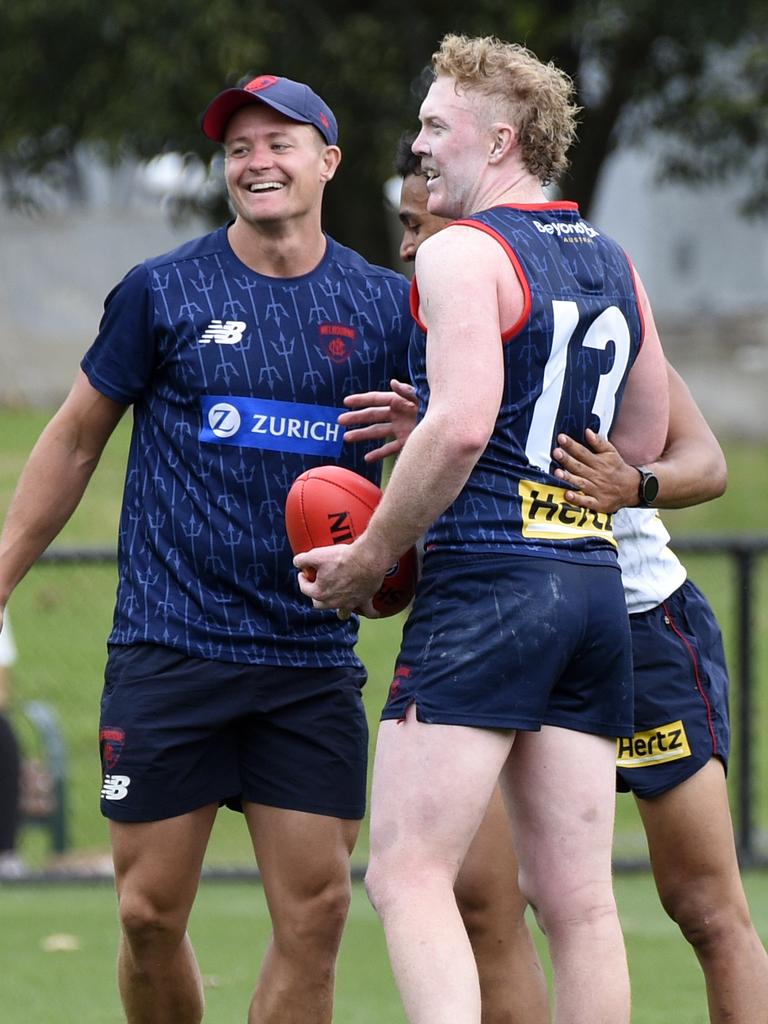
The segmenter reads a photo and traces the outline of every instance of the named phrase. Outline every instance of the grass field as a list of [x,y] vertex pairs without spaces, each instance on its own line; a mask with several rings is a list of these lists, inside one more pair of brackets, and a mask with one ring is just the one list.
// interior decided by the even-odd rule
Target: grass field
[[[70,754],[69,821],[73,843],[78,850],[98,854],[106,851],[106,830],[95,801],[100,769],[94,737],[105,650],[104,641],[110,627],[115,585],[114,567],[110,565],[40,565],[34,568],[12,598],[11,613],[20,653],[15,675],[15,718],[27,746],[33,748],[36,738],[20,713],[21,704],[33,698],[50,702],[57,710]],[[738,442],[727,446],[730,481],[725,497],[698,508],[664,514],[672,535],[711,533],[737,534],[764,531],[763,505],[755,496],[768,494],[768,461],[765,450]],[[82,504],[55,545],[114,547],[130,423],[127,416],[110,442]],[[757,704],[751,727],[758,755],[754,783],[758,826],[768,832],[768,744],[761,742],[768,733],[768,575],[768,559],[763,559],[758,576],[758,600],[755,610]],[[49,415],[46,411],[0,410],[0,514],[4,513],[23,462]],[[402,622],[399,617],[362,626],[360,652],[370,672],[365,697],[374,737],[376,719],[388,685]],[[738,622],[732,568],[723,556],[687,556],[690,573],[710,597],[721,622],[733,665]],[[209,864],[249,862],[250,848],[237,814],[221,814],[209,855]],[[616,855],[631,858],[645,856],[645,843],[631,798],[619,799]],[[22,843],[29,862],[39,866],[45,859],[44,836],[27,830]],[[361,862],[366,858],[367,839],[364,831],[356,855]],[[730,776],[735,783],[739,774],[734,763]],[[738,712],[738,693],[734,694],[734,710]]]
[[[0,963],[0,1003],[2,1024],[119,1024],[121,1020],[114,970],[117,934],[114,898],[109,885],[69,887],[0,887]],[[708,1018],[700,973],[693,955],[673,925],[660,911],[647,875],[624,875],[617,879],[617,893],[626,939],[633,986],[633,1024],[706,1024]],[[234,1024],[245,1019],[245,1010],[270,929],[258,885],[206,882],[201,886],[190,929],[206,984],[206,1024]],[[339,963],[334,1024],[406,1024],[389,969],[382,931],[360,885],[356,885]],[[768,875],[748,873],[745,881],[760,934],[768,936]],[[538,942],[542,938],[533,924]]]
[[[98,811],[99,768],[95,736],[106,637],[110,626],[115,583],[114,566],[36,566],[15,593],[10,610],[21,656],[15,670],[14,718],[27,748],[33,752],[37,738],[21,713],[23,702],[41,698],[56,707],[69,752],[69,821],[75,860],[103,857],[107,852],[106,826]],[[0,1018],[4,1024],[48,1024],[52,1019],[74,1024],[107,1024],[120,1021],[113,967],[117,929],[113,895],[109,886],[0,886]],[[632,1024],[705,1024],[707,1019],[700,975],[693,957],[659,907],[648,875],[619,875],[617,889],[634,976],[636,1010]],[[191,928],[207,978],[210,1024],[241,1021],[268,930],[260,889],[251,885],[204,882]],[[336,1024],[404,1024],[390,976],[381,931],[358,885],[339,970]],[[727,446],[731,482],[725,498],[700,508],[664,515],[673,538],[692,533],[738,534],[765,531],[762,496],[768,494],[768,461],[765,450],[739,443]],[[56,545],[114,546],[129,426],[126,419],[109,446],[83,503]],[[768,572],[764,558],[757,579],[755,678],[757,701],[751,725],[756,745],[755,789],[758,826],[768,835],[768,744],[761,742],[768,729]],[[360,652],[369,669],[366,702],[374,736],[376,719],[387,688],[402,622],[398,618],[362,626]],[[48,413],[0,409],[0,516],[4,511],[23,462]],[[722,556],[686,557],[691,574],[712,600],[723,627],[730,658],[735,658],[736,594],[732,568]],[[250,864],[250,848],[239,816],[225,811],[217,822],[207,865]],[[645,844],[631,797],[619,799],[616,848],[619,857],[645,856]],[[748,873],[747,882],[759,931],[768,940],[768,873]],[[43,833],[25,829],[21,851],[33,866],[50,863]],[[47,935],[74,935],[79,943],[76,950],[48,952],[40,946]],[[367,858],[367,836],[364,830],[354,858],[359,865]]]

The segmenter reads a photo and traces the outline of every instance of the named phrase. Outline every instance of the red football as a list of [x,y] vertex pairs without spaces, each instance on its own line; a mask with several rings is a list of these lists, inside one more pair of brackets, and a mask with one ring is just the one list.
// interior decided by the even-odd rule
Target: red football
[[[361,475],[340,466],[330,465],[307,470],[296,479],[288,492],[285,509],[286,532],[294,554],[304,552],[314,547],[353,542],[365,529],[382,495],[381,489]],[[411,548],[391,568],[373,599],[373,605],[384,618],[405,609],[414,595],[417,575],[417,560],[415,548]]]

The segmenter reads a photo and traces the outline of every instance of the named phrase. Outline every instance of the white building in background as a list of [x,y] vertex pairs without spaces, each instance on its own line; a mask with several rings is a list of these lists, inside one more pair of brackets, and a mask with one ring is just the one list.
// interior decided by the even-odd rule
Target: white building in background
[[40,209],[28,212],[10,210],[0,199],[0,404],[56,405],[68,391],[83,353],[96,335],[107,293],[130,268],[151,255],[159,254],[208,229],[200,220],[174,225],[167,209],[172,188],[182,199],[187,189],[205,187],[205,170],[172,154],[146,165],[125,162],[112,171],[100,161],[81,152],[78,157],[82,194],[78,199],[47,187],[43,179],[35,191]]
[[[627,246],[649,292],[666,351],[683,374],[712,425],[723,434],[768,437],[768,259],[768,234],[764,221],[743,219],[737,212],[738,188],[691,189],[654,183],[652,164],[639,150],[617,153],[605,167],[591,220]],[[171,154],[146,165],[125,164],[110,172],[98,160],[81,157],[83,199],[77,203],[41,185],[43,213],[30,216],[0,206],[0,404],[20,403],[57,404],[69,388],[85,348],[95,335],[106,294],[131,266],[208,230],[201,220],[175,224],[168,215],[169,202],[212,185],[203,166]]]
[[735,185],[692,189],[681,185],[655,184],[652,166],[636,151],[623,151],[610,158],[602,177],[591,220],[627,244],[655,307],[663,318],[684,319],[690,316],[742,316],[768,312],[768,222],[758,219],[745,219],[737,210],[744,188]]
[[680,370],[712,425],[720,432],[765,439],[768,435],[768,403],[765,399],[768,387],[768,223],[762,218],[745,219],[737,210],[748,183],[692,189],[682,185],[656,184],[651,161],[636,150],[617,153],[605,167],[591,220],[621,241],[631,254],[651,300],[664,346],[671,361]]

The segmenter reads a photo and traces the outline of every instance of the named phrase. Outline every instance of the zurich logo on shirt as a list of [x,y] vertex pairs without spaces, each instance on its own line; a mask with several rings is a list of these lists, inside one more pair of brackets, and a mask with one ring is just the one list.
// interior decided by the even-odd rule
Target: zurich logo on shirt
[[204,395],[202,399],[202,424],[199,436],[201,442],[212,444],[225,444],[338,458],[341,452],[344,432],[336,420],[345,409],[240,396],[220,396]]

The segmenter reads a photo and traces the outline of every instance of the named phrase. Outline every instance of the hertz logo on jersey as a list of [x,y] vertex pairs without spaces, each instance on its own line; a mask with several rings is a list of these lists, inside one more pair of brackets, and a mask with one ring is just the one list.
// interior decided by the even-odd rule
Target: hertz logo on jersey
[[589,537],[599,537],[617,546],[612,534],[613,515],[580,508],[565,501],[565,490],[545,483],[522,480],[518,483],[522,507],[523,537],[552,540],[574,540]]
[[646,731],[635,733],[631,738],[618,738],[617,743],[617,767],[628,769],[669,762],[691,756],[691,751],[683,723],[681,719]]

